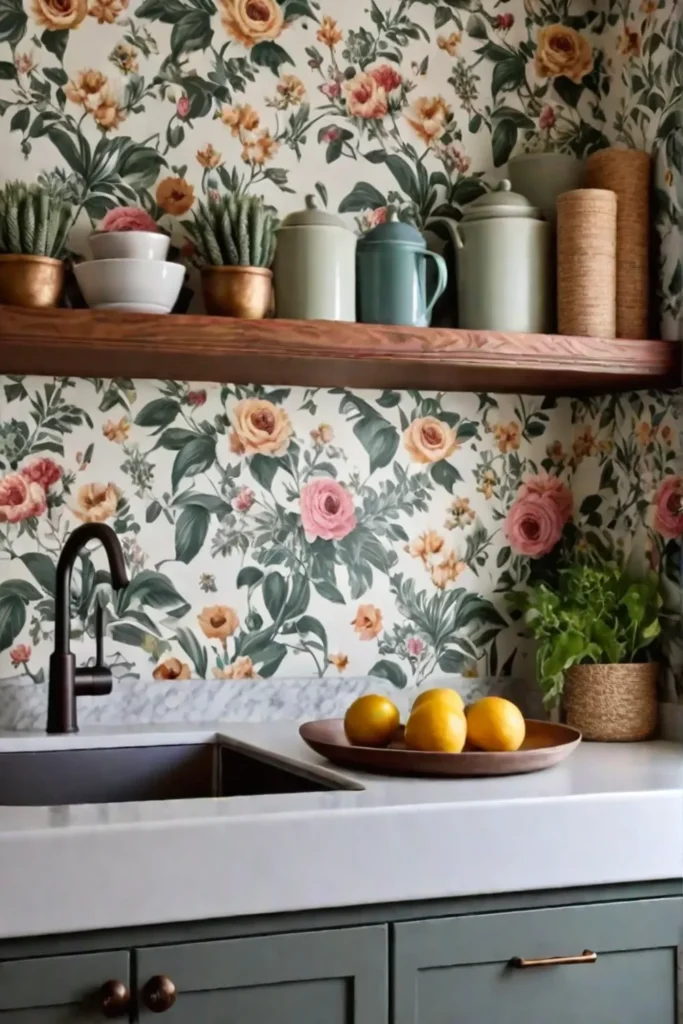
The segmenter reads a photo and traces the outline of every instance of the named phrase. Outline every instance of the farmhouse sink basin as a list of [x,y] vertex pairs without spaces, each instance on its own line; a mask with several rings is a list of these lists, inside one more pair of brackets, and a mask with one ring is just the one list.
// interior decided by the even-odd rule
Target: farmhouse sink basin
[[75,804],[187,799],[319,791],[347,788],[340,784],[292,771],[233,750],[218,741],[184,745],[156,745],[108,748],[44,750],[24,752],[0,752],[0,806],[53,806]]

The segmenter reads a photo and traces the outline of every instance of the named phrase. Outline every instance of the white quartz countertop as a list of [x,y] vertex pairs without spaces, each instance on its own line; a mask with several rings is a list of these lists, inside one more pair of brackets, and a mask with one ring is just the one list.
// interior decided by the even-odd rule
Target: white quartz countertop
[[376,776],[335,768],[304,746],[295,724],[279,722],[256,725],[164,726],[87,731],[71,737],[0,733],[0,752],[96,747],[197,743],[216,739],[245,752],[351,788],[297,794],[57,807],[0,807],[0,938],[375,903],[386,903],[501,892],[683,878],[683,752],[678,744],[659,742],[623,745],[584,744],[563,764],[536,774],[472,780],[417,779]]

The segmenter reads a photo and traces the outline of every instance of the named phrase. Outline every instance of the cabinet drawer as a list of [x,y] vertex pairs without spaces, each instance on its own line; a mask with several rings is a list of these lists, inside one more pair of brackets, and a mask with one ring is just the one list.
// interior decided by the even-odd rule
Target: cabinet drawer
[[277,935],[140,949],[136,951],[140,1021],[151,1022],[155,1017],[145,1005],[145,987],[155,975],[170,978],[178,994],[175,1003],[165,1014],[169,1024],[261,1024],[386,1024],[388,1017],[388,938],[386,925]]
[[103,1020],[99,996],[100,989],[107,981],[118,980],[129,986],[129,955],[126,950],[88,954],[36,958],[0,962],[0,1024],[64,1024],[77,1021],[81,1024]]
[[[683,899],[674,898],[470,916],[400,924],[394,927],[394,1024],[527,1024],[531,1021],[565,1024],[677,1024],[677,948],[681,942]],[[537,966],[523,969],[513,966],[513,958],[529,959],[574,956],[588,949],[598,954],[594,964]]]

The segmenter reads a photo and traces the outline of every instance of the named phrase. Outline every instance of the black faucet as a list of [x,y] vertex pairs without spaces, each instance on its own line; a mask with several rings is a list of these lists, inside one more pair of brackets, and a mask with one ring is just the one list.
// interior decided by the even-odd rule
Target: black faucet
[[49,663],[49,674],[47,732],[60,734],[78,732],[76,698],[82,695],[105,695],[112,691],[113,677],[103,658],[104,620],[103,608],[98,600],[96,612],[96,664],[91,668],[77,668],[74,655],[70,649],[70,596],[73,565],[79,552],[91,540],[101,540],[108,557],[113,588],[118,591],[129,584],[122,550],[115,532],[108,525],[92,523],[79,526],[69,536],[61,552],[56,570],[55,631],[55,647]]

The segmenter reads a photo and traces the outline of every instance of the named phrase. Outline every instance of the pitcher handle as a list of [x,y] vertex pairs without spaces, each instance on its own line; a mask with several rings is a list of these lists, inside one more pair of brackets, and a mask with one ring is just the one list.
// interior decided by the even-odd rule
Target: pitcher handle
[[437,301],[445,291],[448,281],[448,271],[446,262],[442,256],[429,250],[424,250],[424,255],[435,260],[437,265],[438,279],[434,294],[428,303],[425,313],[427,324],[430,323],[432,311]]

